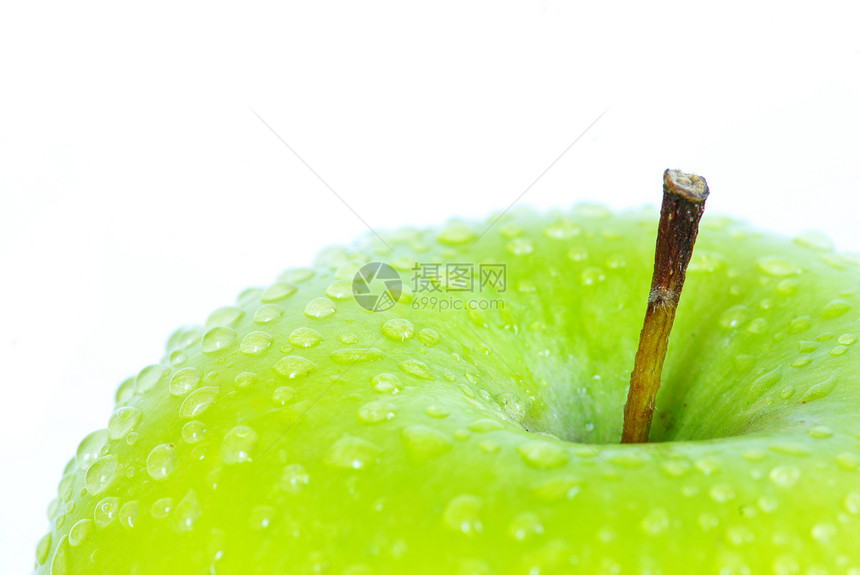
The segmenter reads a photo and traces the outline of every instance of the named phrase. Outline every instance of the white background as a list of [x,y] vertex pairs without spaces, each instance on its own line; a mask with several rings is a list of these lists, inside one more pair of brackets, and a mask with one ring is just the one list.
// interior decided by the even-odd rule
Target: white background
[[453,215],[480,216],[508,206],[608,107],[602,119],[530,189],[521,202],[547,208],[589,199],[617,207],[659,202],[662,169],[674,167],[703,174],[712,186],[708,212],[725,212],[788,235],[807,229],[825,230],[842,250],[859,250],[860,142],[860,41],[850,3],[763,4],[708,2],[708,6],[605,3],[599,8],[553,2],[409,3],[310,2],[290,5],[138,3],[134,9],[119,3],[7,2],[0,11],[0,433],[0,573],[29,572],[36,542],[48,527],[45,512],[65,464],[84,434],[106,425],[117,383],[160,357],[167,334],[180,324],[201,322],[213,308],[230,303],[243,287],[269,282],[286,266],[306,265],[322,246],[346,242],[366,229],[362,223],[254,114],[255,110],[372,227],[436,224]]

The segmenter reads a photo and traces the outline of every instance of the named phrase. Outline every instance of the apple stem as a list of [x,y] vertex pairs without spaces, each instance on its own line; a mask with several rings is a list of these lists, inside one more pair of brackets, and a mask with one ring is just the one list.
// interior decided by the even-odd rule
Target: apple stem
[[670,334],[688,266],[692,253],[709,190],[705,178],[675,170],[665,170],[663,178],[663,200],[656,244],[654,269],[646,314],[633,369],[624,416],[622,443],[644,443],[648,440]]

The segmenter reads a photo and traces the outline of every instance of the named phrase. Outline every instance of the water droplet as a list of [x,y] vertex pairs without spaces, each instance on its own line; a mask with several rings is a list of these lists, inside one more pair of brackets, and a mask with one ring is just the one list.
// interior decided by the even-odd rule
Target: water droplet
[[243,339],[240,345],[240,351],[246,355],[260,355],[269,349],[275,339],[268,333],[260,331],[254,331],[247,334]]
[[799,287],[799,282],[795,279],[789,278],[783,280],[778,283],[776,289],[779,294],[788,297],[794,295]]
[[105,497],[96,504],[94,511],[94,521],[97,527],[101,529],[109,525],[116,519],[119,509],[119,499],[116,497]]
[[569,460],[569,456],[566,450],[554,443],[541,440],[528,440],[517,447],[517,451],[528,466],[538,469],[549,469],[561,467],[567,464]]
[[844,355],[848,350],[848,348],[844,346],[836,346],[829,351],[829,355],[836,357]]
[[276,304],[267,304],[260,307],[256,312],[254,318],[254,322],[258,324],[267,324],[280,318],[283,313],[283,308]]
[[186,423],[183,427],[181,433],[183,441],[190,444],[196,443],[202,440],[206,431],[205,426],[202,422],[193,420]]
[[412,459],[423,462],[427,460],[444,454],[451,450],[452,446],[452,442],[450,438],[442,432],[433,428],[421,425],[414,425],[404,428],[401,434],[401,438],[407,453]]
[[258,436],[256,432],[249,427],[240,425],[233,428],[224,437],[221,448],[220,457],[222,462],[229,465],[252,461],[252,452],[258,440]]
[[119,511],[119,523],[123,526],[129,528],[133,528],[136,524],[139,513],[139,503],[135,499],[124,504]]
[[439,233],[438,238],[439,242],[446,245],[459,246],[474,241],[477,236],[467,227],[463,224],[458,222],[451,222]]
[[312,299],[306,306],[304,312],[307,317],[320,319],[328,317],[334,314],[337,309],[334,302],[324,297]]
[[791,363],[791,367],[798,368],[804,367],[812,363],[812,358],[808,356],[801,356],[796,359]]
[[352,282],[345,280],[336,280],[327,287],[326,291],[326,295],[331,298],[337,300],[343,300],[353,296],[352,286]]
[[709,491],[710,498],[716,502],[720,503],[733,500],[736,496],[734,489],[729,484],[718,484],[712,486]]
[[540,517],[536,513],[527,511],[518,514],[514,517],[509,525],[508,530],[509,535],[514,539],[518,541],[524,541],[534,536],[541,535],[544,530]]
[[354,437],[344,437],[335,442],[329,450],[325,458],[325,463],[331,467],[341,469],[362,469],[374,465],[379,459],[382,449],[374,444],[360,438]]
[[800,316],[795,318],[794,318],[790,324],[789,329],[790,333],[799,333],[803,331],[808,330],[812,324],[812,319],[808,316]]
[[480,418],[469,424],[468,429],[477,433],[482,433],[504,429],[502,423],[496,420],[485,418]]
[[665,509],[659,508],[654,508],[643,518],[640,525],[646,534],[653,537],[658,536],[665,532],[670,526],[669,514]]
[[80,546],[83,543],[93,530],[93,521],[89,519],[81,519],[74,524],[70,530],[68,537],[69,542],[72,547]]
[[183,402],[180,408],[180,418],[187,419],[196,417],[202,413],[216,401],[220,392],[220,388],[213,386],[204,386],[189,394]]
[[330,359],[334,362],[341,365],[350,365],[356,363],[364,363],[381,360],[384,356],[384,352],[377,348],[345,348],[331,352]]
[[437,419],[442,419],[447,417],[451,414],[449,410],[443,406],[433,404],[426,407],[424,411],[427,416]]
[[697,249],[693,253],[687,271],[695,273],[700,272],[710,273],[722,270],[726,264],[726,258],[720,253]]
[[827,523],[818,523],[813,526],[811,532],[812,538],[822,544],[829,544],[837,533],[837,528],[833,524]]
[[844,452],[837,455],[835,459],[836,462],[839,467],[847,471],[854,471],[860,468],[860,457],[850,452]]
[[175,448],[172,444],[161,444],[154,447],[150,452],[147,458],[146,464],[147,472],[152,479],[159,481],[166,479],[170,474],[174,472],[178,464]]
[[277,279],[289,282],[300,283],[304,282],[316,275],[314,269],[310,268],[293,268],[284,271]]
[[109,431],[103,429],[91,433],[82,440],[77,449],[76,458],[77,467],[84,471],[88,470],[99,457],[103,455],[103,451],[107,445]]
[[533,487],[532,491],[537,498],[546,502],[553,502],[565,499],[570,500],[580,493],[582,486],[582,482],[579,478],[571,477],[558,477],[546,480],[540,482]]
[[800,340],[798,343],[798,348],[801,353],[809,353],[815,351],[819,345],[816,342],[807,340]]
[[837,342],[842,345],[847,346],[854,344],[857,340],[856,335],[849,333],[847,333],[842,335],[838,338]]
[[273,284],[264,291],[261,297],[261,302],[268,303],[283,299],[295,293],[297,290],[296,286],[291,283],[283,281],[280,281]]
[[404,389],[404,386],[401,380],[395,375],[387,373],[382,373],[372,377],[371,384],[374,390],[379,393],[390,394],[394,394]]
[[85,482],[87,491],[92,495],[96,495],[107,489],[115,478],[118,463],[116,455],[106,455],[95,460],[89,467],[86,473]]
[[359,408],[358,413],[358,417],[363,423],[374,424],[389,420],[396,416],[395,407],[392,403],[381,400],[379,401],[373,401],[366,404]]
[[207,354],[213,354],[224,350],[230,346],[236,337],[236,333],[233,329],[226,327],[215,327],[206,332],[202,339],[201,350]]
[[382,333],[388,338],[394,341],[398,341],[403,342],[413,337],[414,333],[414,328],[411,322],[405,319],[390,319],[383,324],[382,329]]
[[167,497],[156,500],[152,505],[150,511],[152,516],[156,519],[163,519],[167,517],[173,509],[174,503],[172,498]]
[[240,373],[234,378],[234,383],[238,389],[245,390],[249,389],[254,386],[259,382],[259,376],[255,372],[245,371]]
[[518,397],[512,393],[506,392],[496,396],[496,402],[500,405],[507,416],[513,421],[520,423],[525,419],[526,413],[526,408]]
[[794,238],[795,243],[814,250],[823,251],[833,251],[833,245],[830,239],[825,235],[820,232],[814,231],[806,231],[801,233]]
[[582,229],[577,225],[568,221],[562,221],[551,225],[544,229],[544,233],[547,237],[560,240],[570,239],[582,234]]
[[272,398],[275,403],[279,405],[285,405],[291,401],[296,397],[296,392],[293,388],[286,386],[282,386],[277,388],[273,391]]
[[48,557],[52,543],[52,534],[49,532],[44,535],[37,544],[36,551],[36,560],[38,566],[44,564]]
[[192,530],[202,514],[202,512],[195,492],[191,488],[176,507],[174,522],[175,527],[178,532],[187,532]]
[[107,433],[111,439],[120,439],[125,437],[134,427],[139,421],[141,417],[141,413],[137,408],[127,406],[116,409],[112,414],[109,420]]
[[846,510],[846,511],[852,515],[860,515],[860,492],[850,492],[845,498],[843,502],[843,506]]
[[506,248],[508,252],[514,255],[528,255],[535,251],[531,239],[521,237],[512,239],[508,242]]
[[748,307],[744,305],[736,305],[725,310],[721,315],[719,322],[720,326],[726,329],[735,329],[744,323],[747,319],[749,317],[750,311]]
[[575,262],[579,262],[584,261],[588,259],[588,253],[586,248],[581,246],[577,246],[569,249],[567,253],[567,257],[571,260]]
[[300,377],[306,376],[316,369],[316,365],[309,360],[299,356],[291,355],[283,358],[275,364],[274,369],[279,375],[292,379]]
[[358,342],[358,337],[354,334],[350,333],[346,333],[341,335],[339,339],[340,342],[347,345],[351,345]]
[[431,328],[425,328],[420,330],[418,334],[418,338],[424,345],[431,346],[437,345],[440,342],[441,338],[440,334],[435,330]]
[[784,277],[799,274],[802,270],[798,267],[796,263],[781,256],[767,256],[758,259],[756,263],[760,271],[768,275],[775,277]]
[[832,376],[824,381],[814,385],[808,389],[801,399],[801,403],[808,403],[825,397],[831,393],[836,387],[836,381]]
[[821,314],[824,319],[832,319],[843,315],[851,309],[851,304],[845,300],[839,299],[834,299],[825,306]]
[[204,373],[200,370],[192,367],[188,367],[178,370],[171,379],[169,385],[169,391],[172,396],[181,396],[186,394],[195,389],[200,382]]
[[778,465],[771,470],[769,474],[770,479],[776,486],[787,488],[794,486],[797,482],[800,476],[800,471],[797,467],[790,465]]
[[810,437],[817,439],[825,439],[833,436],[833,431],[829,427],[820,425],[809,429],[808,433]]
[[209,328],[221,326],[226,327],[232,327],[244,316],[244,311],[235,307],[228,306],[219,308],[210,314],[205,324],[207,329]]
[[288,339],[289,343],[294,346],[304,348],[308,348],[317,345],[323,341],[323,336],[317,331],[311,328],[305,327],[299,327],[292,331]]
[[593,285],[605,280],[605,276],[603,270],[597,267],[589,267],[582,271],[581,276],[581,283],[586,286]]
[[137,376],[135,382],[135,388],[137,393],[143,393],[153,388],[168,370],[162,366],[158,365],[151,365],[144,368]]
[[121,404],[127,402],[134,395],[135,391],[136,377],[129,377],[122,382],[118,387],[115,396],[116,404]]
[[426,364],[418,360],[413,359],[409,359],[398,364],[401,370],[408,374],[423,380],[433,380],[433,376]]
[[660,465],[661,470],[669,477],[680,477],[688,473],[691,468],[690,462],[682,459],[672,459],[663,461]]
[[443,518],[446,525],[455,531],[470,535],[479,534],[483,531],[483,527],[481,519],[481,513],[483,506],[483,502],[481,498],[477,496],[468,494],[463,494],[455,497],[448,504],[443,514]]
[[793,395],[795,391],[794,387],[790,385],[785,386],[780,392],[780,397],[783,399],[788,399],[793,396]]
[[300,464],[290,464],[285,466],[282,472],[279,487],[286,492],[296,494],[309,484],[309,475],[305,468]]

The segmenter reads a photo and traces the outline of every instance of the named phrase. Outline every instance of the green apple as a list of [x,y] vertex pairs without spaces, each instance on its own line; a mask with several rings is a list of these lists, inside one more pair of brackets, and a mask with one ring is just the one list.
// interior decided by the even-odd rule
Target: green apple
[[[580,205],[566,211],[516,211],[477,222],[453,221],[437,230],[406,229],[323,251],[310,268],[288,270],[271,286],[243,291],[235,305],[217,309],[202,327],[181,328],[169,338],[166,357],[121,384],[105,428],[86,436],[65,471],[49,509],[50,529],[36,548],[36,573],[68,574],[526,574],[860,574],[860,357],[855,343],[860,326],[860,260],[836,253],[822,236],[776,237],[727,218],[705,216],[677,315],[648,443],[620,444],[623,414],[652,271],[657,213],[653,208],[613,214],[603,207]],[[353,294],[365,295],[357,271],[370,262],[388,262],[404,281],[397,303],[371,312]],[[474,283],[428,274],[435,266],[474,266]]]

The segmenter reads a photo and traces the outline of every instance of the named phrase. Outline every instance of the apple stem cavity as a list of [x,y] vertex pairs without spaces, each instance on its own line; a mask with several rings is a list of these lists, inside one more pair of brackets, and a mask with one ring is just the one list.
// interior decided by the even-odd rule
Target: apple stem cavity
[[624,416],[621,443],[644,443],[648,440],[670,334],[701,219],[709,192],[707,182],[700,176],[667,169],[663,176],[663,199],[657,237],[653,275],[646,314],[633,369]]

